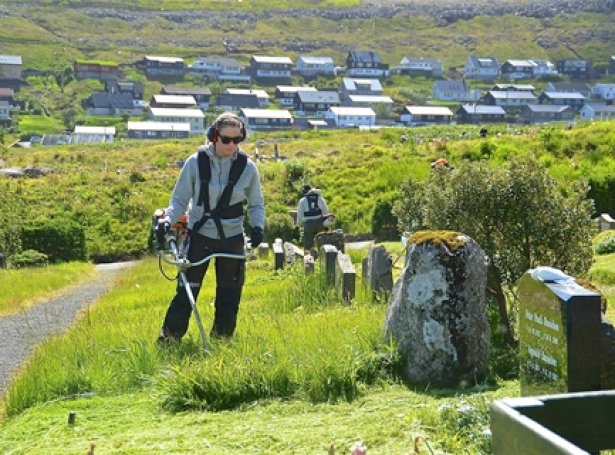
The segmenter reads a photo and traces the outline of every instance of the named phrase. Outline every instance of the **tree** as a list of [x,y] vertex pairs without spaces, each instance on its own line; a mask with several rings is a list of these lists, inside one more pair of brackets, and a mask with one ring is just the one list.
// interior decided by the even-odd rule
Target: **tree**
[[2,223],[0,223],[0,252],[9,257],[21,251],[21,237],[20,233],[21,225],[21,215],[24,207],[23,203],[20,199],[18,192],[19,188],[14,188],[19,186],[21,182],[17,182],[8,179],[0,180],[0,211],[3,215]]
[[558,268],[573,276],[585,276],[592,262],[591,240],[596,230],[591,218],[594,203],[587,197],[587,185],[580,181],[570,182],[564,187],[559,186],[542,165],[532,158],[517,157],[498,168],[491,168],[485,163],[471,163],[453,173],[434,171],[426,182],[408,181],[401,188],[402,197],[393,210],[400,223],[400,230],[410,232],[420,229],[446,229],[462,232],[478,242],[490,259],[488,282],[488,291],[497,303],[506,338],[511,344],[513,340],[507,308],[514,306],[514,302],[507,302],[505,290],[514,295],[514,287],[519,278],[529,269],[538,266],[550,266]]

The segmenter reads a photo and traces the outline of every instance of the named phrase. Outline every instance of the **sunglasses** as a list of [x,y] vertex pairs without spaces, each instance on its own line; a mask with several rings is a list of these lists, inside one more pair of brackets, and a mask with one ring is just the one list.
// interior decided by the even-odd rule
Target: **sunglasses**
[[235,144],[238,144],[243,141],[243,137],[241,136],[232,137],[224,136],[220,135],[219,137],[220,141],[224,144],[228,144],[232,142]]

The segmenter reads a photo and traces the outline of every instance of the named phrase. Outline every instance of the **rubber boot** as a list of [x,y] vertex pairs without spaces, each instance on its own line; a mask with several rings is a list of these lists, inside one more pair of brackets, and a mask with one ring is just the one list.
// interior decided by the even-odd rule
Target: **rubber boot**
[[228,338],[232,337],[235,330],[242,288],[216,287],[215,310],[215,315],[213,324],[210,335],[213,338]]

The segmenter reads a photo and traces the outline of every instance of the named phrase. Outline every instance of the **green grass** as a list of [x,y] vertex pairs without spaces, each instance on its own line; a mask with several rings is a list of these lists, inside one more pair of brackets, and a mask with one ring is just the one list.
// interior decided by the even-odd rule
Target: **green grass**
[[[303,401],[268,400],[251,404],[240,410],[215,413],[205,412],[171,413],[161,411],[149,391],[106,397],[82,398],[48,403],[29,410],[7,421],[0,431],[0,451],[17,454],[26,453],[48,453],[83,454],[94,441],[101,453],[139,454],[144,453],[278,454],[283,453],[326,453],[331,444],[335,444],[337,453],[346,454],[353,443],[362,439],[370,454],[398,454],[411,452],[414,437],[428,437],[429,444],[435,450],[445,443],[450,453],[475,455],[474,447],[463,444],[462,436],[470,432],[478,434],[485,428],[485,404],[495,399],[519,395],[518,384],[509,381],[496,390],[467,390],[460,401],[466,405],[463,414],[458,406],[460,399],[454,392],[444,396],[430,395],[398,385],[388,385],[370,391],[353,403],[313,404]],[[458,416],[475,419],[477,424],[463,428],[458,427],[464,421]],[[68,412],[76,412],[75,427],[66,426]],[[421,453],[429,453],[426,445],[420,444]],[[448,409],[440,418],[440,409]],[[467,406],[468,401],[475,406]]]
[[19,128],[21,132],[27,132],[40,135],[58,133],[64,132],[64,125],[50,117],[39,115],[19,115]]
[[[229,343],[214,343],[211,355],[203,357],[195,324],[180,347],[169,351],[161,350],[153,344],[174,286],[160,277],[156,262],[149,259],[123,275],[117,287],[83,315],[78,324],[65,334],[45,341],[11,385],[5,403],[7,416],[0,427],[0,451],[13,453],[58,451],[80,454],[93,440],[101,450],[122,453],[184,453],[209,447],[212,453],[273,453],[324,452],[334,442],[342,454],[355,441],[362,439],[373,453],[399,453],[410,450],[414,436],[428,437],[432,447],[455,453],[480,453],[487,442],[483,433],[488,425],[488,403],[496,398],[519,395],[517,382],[493,381],[470,389],[425,391],[400,385],[395,376],[396,355],[382,340],[382,326],[386,305],[370,304],[359,282],[356,302],[350,306],[342,305],[335,293],[318,291],[319,274],[306,278],[299,269],[273,272],[268,262],[250,262],[236,337]],[[206,278],[199,305],[204,321],[212,321],[212,276]],[[77,411],[77,424],[73,427],[65,425],[68,411]],[[473,421],[472,428],[460,426],[461,417]]]
[[14,269],[0,269],[0,316],[24,310],[38,302],[42,301],[67,286],[87,278],[94,273],[94,265],[87,263],[75,262],[48,266],[39,268],[31,268],[18,270]]

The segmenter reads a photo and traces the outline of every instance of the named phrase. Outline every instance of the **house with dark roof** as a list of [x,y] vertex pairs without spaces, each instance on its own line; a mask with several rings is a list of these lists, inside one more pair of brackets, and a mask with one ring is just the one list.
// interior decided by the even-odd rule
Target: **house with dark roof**
[[493,86],[490,90],[497,91],[524,91],[533,92],[536,88],[530,84],[508,84],[498,83]]
[[260,108],[259,101],[256,94],[241,95],[235,94],[222,94],[215,97],[214,105],[216,110],[220,110],[233,112],[237,112],[244,108],[251,108],[256,109]]
[[295,114],[297,115],[309,117],[325,117],[331,107],[336,107],[341,105],[341,101],[338,93],[333,91],[317,91],[313,92],[309,91],[300,91],[296,93],[293,105],[294,105]]
[[333,59],[330,57],[308,56],[299,56],[294,70],[297,74],[306,78],[311,78],[319,75],[328,76],[333,76],[335,67]]
[[138,116],[143,115],[143,108],[139,106],[135,106],[134,100],[130,94],[126,93],[95,92],[88,98],[83,101],[82,105],[88,115],[123,116],[121,115]]
[[466,79],[493,80],[499,76],[500,72],[500,66],[496,57],[484,57],[470,56],[466,61],[464,68],[464,76]]
[[177,57],[155,56],[148,55],[144,57],[141,61],[137,63],[137,66],[144,71],[147,76],[153,78],[176,79],[183,78],[185,71],[184,59]]
[[474,102],[480,99],[481,94],[479,90],[475,89],[470,89],[468,83],[464,80],[438,80],[433,82],[432,87],[432,97],[437,100],[444,101],[467,102]]
[[293,63],[289,57],[263,56],[253,55],[250,60],[250,66],[249,70],[253,81],[258,84],[269,86],[282,85],[290,85],[291,81],[291,74]]
[[540,104],[557,105],[565,105],[569,106],[573,109],[578,112],[582,108],[585,103],[586,99],[581,93],[575,92],[577,93],[571,92],[570,93],[564,92],[543,92],[538,99]]
[[73,70],[76,80],[89,79],[95,79],[103,81],[107,81],[109,80],[116,81],[119,77],[119,66],[117,63],[109,62],[83,61],[77,61],[73,62]]
[[520,115],[520,121],[527,124],[540,123],[563,122],[572,122],[575,117],[575,111],[569,106],[546,105],[536,104],[530,104],[522,107]]
[[501,78],[515,79],[533,78],[534,68],[535,66],[532,61],[528,60],[512,60],[506,60],[501,66],[500,71]]
[[391,69],[392,74],[403,74],[415,76],[441,77],[443,73],[443,65],[440,59],[433,57],[426,57],[405,56],[401,60],[398,66]]
[[506,121],[506,112],[501,106],[493,106],[473,104],[463,104],[456,112],[457,122],[458,124],[467,123],[474,124],[503,122]]
[[226,94],[243,95],[256,95],[259,103],[259,107],[266,108],[269,104],[270,95],[264,90],[260,89],[254,89],[232,88],[227,88],[224,93]]
[[346,71],[349,76],[354,77],[385,77],[389,75],[389,65],[382,62],[378,53],[374,51],[349,51],[346,60]]
[[280,109],[256,109],[242,108],[238,115],[248,130],[261,130],[286,129],[293,127],[293,118],[291,114],[288,110]]
[[557,70],[560,74],[565,75],[573,79],[589,79],[591,74],[591,64],[588,60],[574,59],[566,59],[557,61]]
[[184,96],[192,96],[200,109],[206,109],[210,106],[210,102],[212,95],[211,90],[207,87],[187,87],[171,85],[166,85],[161,89],[161,94],[167,95]]
[[110,79],[105,81],[105,91],[112,93],[126,93],[131,95],[134,100],[143,100],[144,93],[144,89],[143,82],[139,81],[125,80],[123,81]]

